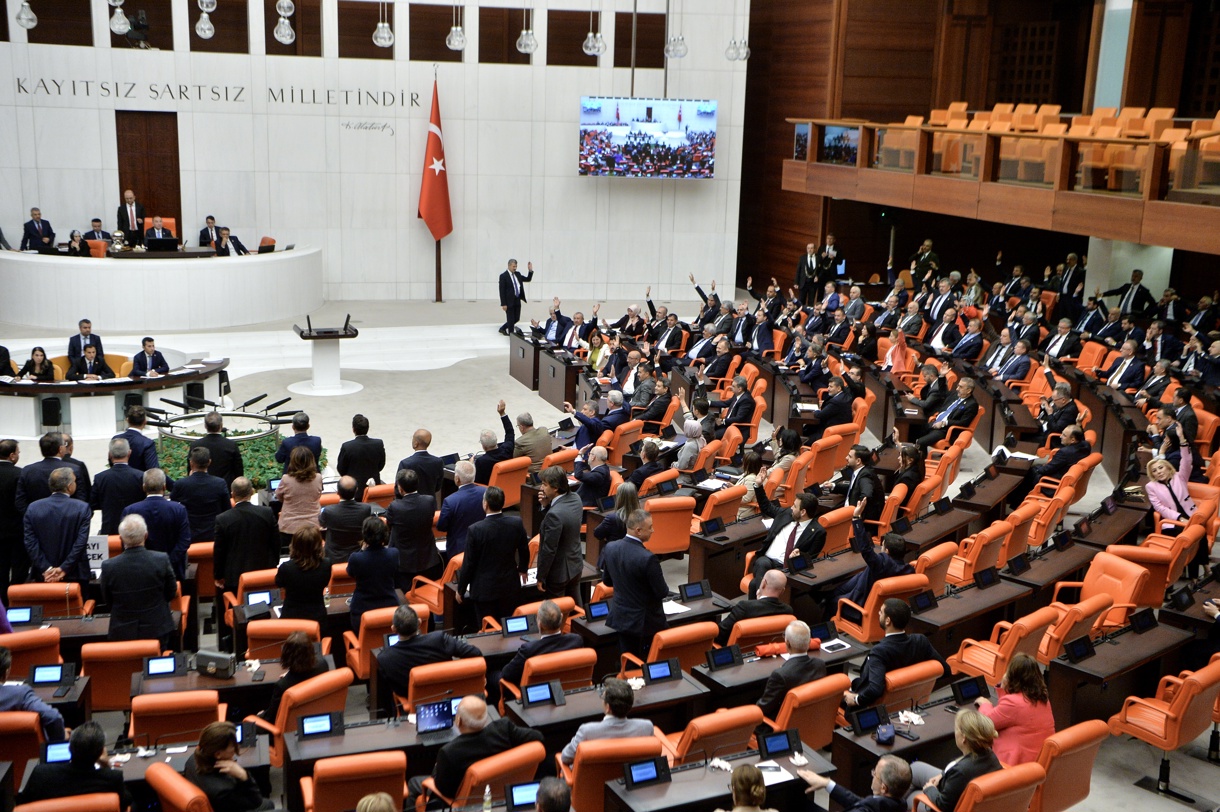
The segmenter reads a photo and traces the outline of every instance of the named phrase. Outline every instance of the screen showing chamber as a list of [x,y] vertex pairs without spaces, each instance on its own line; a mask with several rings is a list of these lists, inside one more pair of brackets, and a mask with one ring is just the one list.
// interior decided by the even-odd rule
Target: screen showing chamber
[[583,96],[581,100],[578,159],[578,173],[583,176],[606,176],[636,178],[709,179],[714,177],[718,108],[716,100],[695,100],[597,97]]

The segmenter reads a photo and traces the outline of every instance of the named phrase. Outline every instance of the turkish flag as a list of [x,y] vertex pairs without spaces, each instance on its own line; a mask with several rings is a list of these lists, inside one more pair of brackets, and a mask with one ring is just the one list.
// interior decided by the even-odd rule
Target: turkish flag
[[418,217],[423,219],[435,240],[441,240],[453,231],[445,159],[437,86],[434,80],[432,103],[418,211]]

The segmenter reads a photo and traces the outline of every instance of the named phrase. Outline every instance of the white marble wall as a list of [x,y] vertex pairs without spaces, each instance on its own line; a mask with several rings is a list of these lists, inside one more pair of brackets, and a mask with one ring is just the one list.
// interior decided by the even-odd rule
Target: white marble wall
[[[11,23],[11,42],[0,47],[0,189],[0,224],[11,243],[35,204],[63,237],[100,215],[110,230],[119,197],[113,110],[177,111],[184,235],[191,239],[212,213],[250,244],[268,234],[280,241],[322,245],[325,257],[325,294],[328,299],[431,299],[433,290],[435,244],[416,214],[434,66],[407,60],[407,5],[399,9],[395,60],[338,60],[334,0],[323,0],[324,58],[269,57],[264,54],[262,4],[250,5],[250,55],[191,54],[181,4],[175,4],[175,52],[148,52],[110,48],[104,3],[93,4],[96,48],[28,45],[24,30]],[[539,269],[531,298],[636,298],[651,284],[655,299],[688,292],[687,273],[728,284],[734,277],[746,63],[726,61],[722,53],[730,37],[741,35],[747,10],[730,0],[682,0],[678,24],[691,52],[668,69],[636,71],[635,96],[668,97],[719,100],[719,126],[716,178],[706,182],[577,177],[577,128],[580,95],[631,95],[631,71],[614,68],[610,50],[596,69],[545,66],[546,14],[535,13],[535,33],[541,44],[531,66],[478,65],[478,13],[476,0],[467,0],[465,63],[440,65],[438,75],[455,232],[443,242],[445,298],[494,299],[497,275],[510,255]],[[269,101],[268,88],[290,87],[311,89],[365,89],[419,94],[419,107],[288,104]],[[245,88],[239,100],[150,98],[182,84]],[[603,35],[613,43],[613,8],[629,12],[633,0],[596,0],[604,6]],[[99,96],[98,82],[135,83],[134,98]],[[395,134],[351,131],[342,124],[357,121],[387,122]],[[587,0],[534,0],[533,7],[588,10]],[[666,0],[639,0],[640,11],[663,12]],[[20,0],[6,0],[11,21]],[[81,80],[95,82],[86,97]]]

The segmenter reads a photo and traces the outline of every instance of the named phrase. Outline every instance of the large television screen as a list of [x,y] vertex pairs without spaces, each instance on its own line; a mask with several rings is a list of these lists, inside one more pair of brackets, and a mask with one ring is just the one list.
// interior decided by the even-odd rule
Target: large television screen
[[712,100],[649,99],[605,97],[581,97],[579,174],[585,176],[607,176],[640,178],[709,179],[714,177],[717,122],[717,102]]

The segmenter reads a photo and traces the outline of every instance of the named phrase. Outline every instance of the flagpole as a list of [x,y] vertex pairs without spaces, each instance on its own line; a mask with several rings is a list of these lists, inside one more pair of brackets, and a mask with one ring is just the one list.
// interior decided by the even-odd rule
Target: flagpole
[[[439,303],[443,301],[442,292],[442,261],[441,240],[435,240],[435,259],[434,302]],[[434,75],[434,87],[437,80],[438,74],[438,63],[433,63]]]

